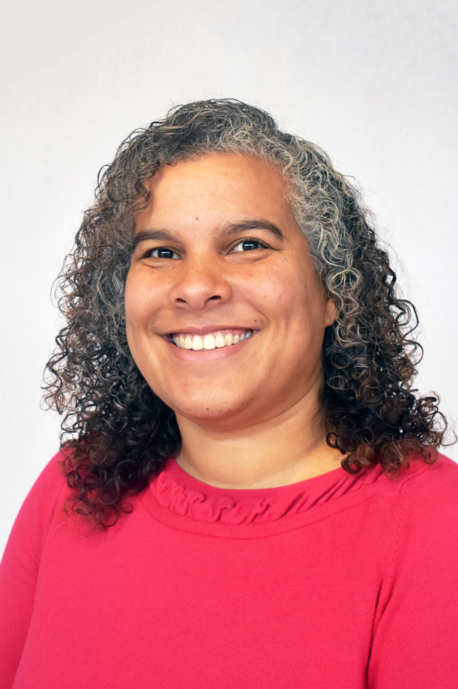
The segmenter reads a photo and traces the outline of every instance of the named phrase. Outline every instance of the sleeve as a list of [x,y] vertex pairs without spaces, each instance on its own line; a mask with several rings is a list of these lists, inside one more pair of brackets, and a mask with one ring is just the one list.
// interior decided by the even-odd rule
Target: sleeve
[[0,689],[9,689],[13,684],[17,668],[20,660],[33,610],[36,585],[40,562],[41,551],[59,499],[65,501],[65,481],[60,468],[59,460],[64,459],[60,452],[51,460],[35,483],[22,506],[14,524],[0,566]]
[[394,538],[389,574],[380,596],[379,613],[374,630],[372,650],[368,670],[368,689],[456,689],[458,685],[458,466],[445,458],[419,475],[405,482],[401,491],[397,529]]

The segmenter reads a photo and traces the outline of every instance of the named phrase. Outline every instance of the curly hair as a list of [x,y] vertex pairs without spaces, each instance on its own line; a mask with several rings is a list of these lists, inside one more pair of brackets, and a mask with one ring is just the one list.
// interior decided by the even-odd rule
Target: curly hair
[[321,398],[328,430],[327,443],[343,453],[342,467],[353,473],[379,462],[388,474],[399,471],[413,451],[432,463],[447,426],[435,396],[419,397],[412,384],[422,348],[410,337],[418,321],[414,305],[396,296],[396,279],[387,254],[376,239],[371,215],[363,205],[358,190],[333,168],[329,158],[320,148],[300,138],[280,131],[272,117],[262,110],[231,99],[199,101],[172,109],[165,119],[133,132],[120,146],[112,164],[100,170],[94,205],[86,211],[71,254],[67,258],[59,279],[59,307],[68,322],[56,338],[57,349],[48,363],[45,387],[47,403],[63,415],[61,443],[67,458],[63,463],[77,512],[91,516],[98,525],[109,526],[130,508],[127,497],[141,491],[179,449],[181,440],[174,413],[153,393],[134,362],[127,344],[124,307],[124,288],[132,254],[135,216],[149,201],[148,181],[162,165],[217,152],[237,153],[262,159],[282,170],[294,217],[308,240],[315,267],[337,309],[337,320],[326,329],[322,353],[325,382]]

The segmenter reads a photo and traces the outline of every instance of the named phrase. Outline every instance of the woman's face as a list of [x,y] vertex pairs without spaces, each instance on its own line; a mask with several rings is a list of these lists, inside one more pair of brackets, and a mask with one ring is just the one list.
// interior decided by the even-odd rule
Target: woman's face
[[157,395],[180,416],[210,427],[231,430],[274,419],[308,396],[317,397],[322,383],[321,350],[325,327],[334,321],[335,310],[316,274],[306,239],[295,222],[287,201],[285,180],[277,168],[259,160],[236,154],[212,154],[161,168],[150,182],[151,200],[147,208],[138,215],[136,223],[136,244],[126,285],[126,321],[128,342],[132,355],[144,377]]

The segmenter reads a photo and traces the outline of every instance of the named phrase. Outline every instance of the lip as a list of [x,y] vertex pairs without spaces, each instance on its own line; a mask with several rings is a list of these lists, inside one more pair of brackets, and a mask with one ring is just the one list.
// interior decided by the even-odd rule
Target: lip
[[203,336],[207,334],[215,332],[240,333],[250,330],[254,333],[258,332],[251,327],[241,326],[215,325],[202,326],[204,327],[186,326],[178,327],[175,329],[161,335],[164,338],[168,338],[175,334],[181,334],[198,335]]
[[[253,340],[258,331],[253,331],[251,337],[233,345],[209,350],[202,350],[196,351],[178,347],[170,340],[163,336],[163,338],[167,346],[175,357],[181,361],[197,363],[205,363],[223,359],[230,357],[238,353]],[[202,333],[198,332],[193,332],[188,330],[187,333],[192,334],[207,334],[207,332],[213,332],[213,330],[208,330]],[[245,329],[227,329],[223,330],[247,330]],[[223,331],[220,327],[219,331]]]

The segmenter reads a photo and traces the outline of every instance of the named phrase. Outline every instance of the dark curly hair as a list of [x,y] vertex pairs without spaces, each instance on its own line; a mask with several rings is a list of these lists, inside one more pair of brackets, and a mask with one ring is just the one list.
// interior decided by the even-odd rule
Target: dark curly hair
[[290,203],[297,222],[308,239],[315,266],[338,313],[335,323],[326,330],[323,346],[324,387],[322,399],[328,430],[327,443],[343,452],[343,468],[352,473],[379,462],[386,472],[397,472],[413,451],[433,462],[447,426],[435,396],[419,397],[411,387],[422,348],[410,337],[418,321],[413,304],[396,296],[396,277],[371,225],[372,220],[353,184],[334,170],[328,157],[318,146],[280,131],[269,113],[232,99],[198,101],[171,110],[166,118],[134,132],[121,145],[112,164],[100,170],[94,205],[87,211],[76,237],[74,251],[67,258],[61,274],[59,306],[68,323],[56,337],[57,349],[47,365],[45,401],[64,415],[61,442],[67,458],[63,463],[77,512],[92,516],[97,524],[105,526],[115,523],[123,511],[129,511],[128,495],[140,492],[180,447],[180,436],[174,413],[153,393],[135,364],[128,347],[125,328],[124,287],[132,256],[135,215],[149,203],[148,182],[161,165],[170,165],[182,159],[223,151],[257,157],[278,167],[285,177]]

